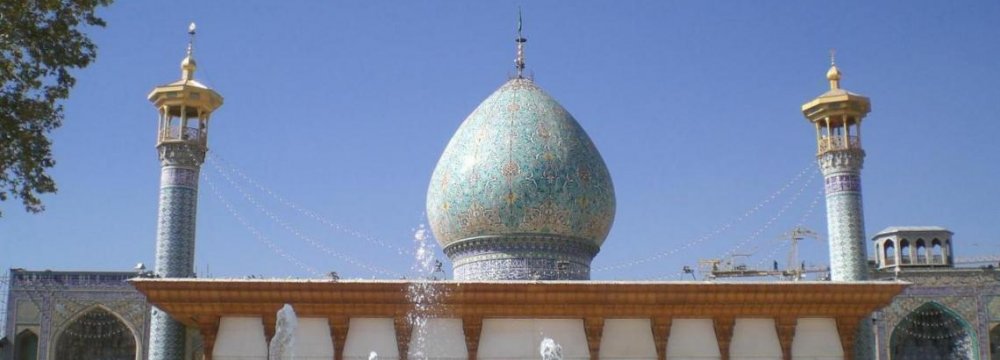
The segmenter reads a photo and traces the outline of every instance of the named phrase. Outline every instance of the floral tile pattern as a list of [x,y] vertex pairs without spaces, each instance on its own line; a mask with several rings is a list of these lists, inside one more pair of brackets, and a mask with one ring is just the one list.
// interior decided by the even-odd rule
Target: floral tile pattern
[[[564,269],[572,267],[573,278],[589,278],[589,263],[609,232],[614,218],[615,202],[613,185],[605,163],[587,134],[572,116],[557,102],[529,79],[515,78],[503,85],[477,107],[461,125],[443,153],[431,179],[427,200],[428,217],[437,239],[456,265],[455,279],[493,279],[508,269],[518,274],[552,273],[554,262],[561,261]],[[512,252],[507,237],[523,239],[532,239],[529,252]],[[473,238],[490,239],[476,242],[475,251],[448,251],[455,244]],[[567,244],[585,244],[576,247],[584,250],[567,253],[546,250]],[[462,260],[474,252],[478,260],[471,262]],[[528,276],[506,274],[504,279]],[[462,264],[471,266],[460,271]]]

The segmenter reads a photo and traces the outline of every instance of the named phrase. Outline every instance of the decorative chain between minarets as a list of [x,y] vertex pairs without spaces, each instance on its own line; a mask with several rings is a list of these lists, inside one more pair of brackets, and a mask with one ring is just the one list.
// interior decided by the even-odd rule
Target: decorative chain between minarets
[[[147,96],[158,112],[157,150],[161,166],[158,222],[154,276],[168,278],[194,278],[195,237],[199,172],[207,151],[208,124],[211,113],[222,104],[222,96],[193,79],[196,65],[193,55],[194,23],[188,30],[191,37],[185,58],[181,62],[181,80],[157,87]],[[149,360],[168,360],[185,358],[185,328],[164,312],[154,308],[152,312],[149,354]]]
[[805,117],[815,126],[817,143],[817,161],[824,178],[826,199],[831,276],[833,281],[858,281],[867,279],[867,242],[865,234],[861,186],[861,175],[865,154],[861,142],[861,125],[864,117],[870,110],[870,100],[866,97],[840,89],[841,73],[834,63],[826,74],[830,84],[830,90],[802,106]]

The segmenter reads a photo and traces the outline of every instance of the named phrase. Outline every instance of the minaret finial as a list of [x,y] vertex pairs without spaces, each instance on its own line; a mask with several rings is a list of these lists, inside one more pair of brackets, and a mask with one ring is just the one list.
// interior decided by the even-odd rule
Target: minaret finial
[[841,79],[841,72],[837,67],[835,61],[836,50],[832,48],[830,50],[830,60],[831,66],[826,75],[830,83],[831,90],[835,90],[840,88],[839,82]]
[[522,30],[523,26],[521,10],[519,6],[518,12],[517,35],[515,40],[517,44],[517,53],[515,61],[515,67],[517,71],[517,78],[523,78],[523,71],[525,67],[524,43],[528,40],[522,36]]
[[196,24],[193,22],[191,22],[188,27],[189,41],[187,48],[187,56],[192,56],[193,52],[193,45],[196,33]]
[[188,81],[193,79],[193,74],[196,68],[196,64],[193,57],[193,47],[196,31],[196,24],[192,21],[188,28],[188,34],[190,35],[185,57],[182,61],[181,67],[182,69],[182,80]]

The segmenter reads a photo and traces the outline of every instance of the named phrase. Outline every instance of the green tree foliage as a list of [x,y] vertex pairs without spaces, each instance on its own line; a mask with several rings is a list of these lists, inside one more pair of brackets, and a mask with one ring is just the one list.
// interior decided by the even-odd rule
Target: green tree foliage
[[0,203],[11,197],[19,198],[28,212],[38,212],[45,209],[38,195],[56,192],[56,184],[46,171],[56,164],[51,153],[49,133],[60,126],[63,119],[63,109],[58,101],[67,98],[76,81],[69,70],[87,67],[96,56],[96,45],[79,29],[83,26],[105,26],[105,22],[94,13],[97,8],[109,5],[113,0],[0,0]]

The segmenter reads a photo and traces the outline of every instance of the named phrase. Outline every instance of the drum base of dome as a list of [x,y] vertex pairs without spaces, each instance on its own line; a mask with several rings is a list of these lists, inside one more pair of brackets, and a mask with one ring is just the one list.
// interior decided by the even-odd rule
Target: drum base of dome
[[483,236],[462,240],[449,245],[443,250],[453,263],[454,280],[465,281],[516,280],[590,280],[590,264],[599,249],[589,241],[552,235],[522,234],[524,235]]

